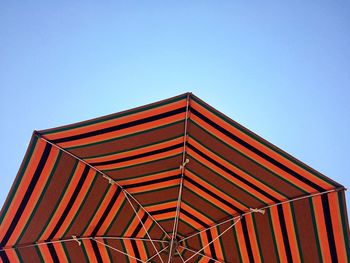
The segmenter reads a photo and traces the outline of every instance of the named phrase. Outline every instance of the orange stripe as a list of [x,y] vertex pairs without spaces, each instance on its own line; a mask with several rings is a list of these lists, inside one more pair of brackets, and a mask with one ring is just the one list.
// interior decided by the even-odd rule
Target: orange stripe
[[93,158],[88,158],[84,159],[86,162],[91,163],[102,162],[109,161],[141,154],[150,152],[156,150],[162,149],[168,147],[181,143],[183,143],[183,137],[179,137],[181,138],[178,138],[159,143],[154,144],[140,148],[121,152],[119,153],[115,153],[102,156]]
[[[224,257],[220,241],[221,235],[220,237],[213,242],[213,243],[217,257],[219,258],[217,259],[224,260]],[[219,236],[219,234],[217,228],[213,228],[209,231],[212,233],[213,240]]]
[[81,175],[82,175],[85,165],[81,163],[78,163],[71,182],[70,183],[64,196],[54,214],[47,226],[45,230],[39,239],[40,240],[45,240],[47,239],[59,220],[59,219],[63,213],[77,185]]
[[[9,250],[4,251],[4,254],[5,252],[9,260],[9,262],[14,263],[20,263],[20,261],[15,250],[13,249]],[[1,261],[1,256],[0,259]]]
[[138,159],[128,161],[115,163],[107,165],[95,165],[96,168],[103,171],[104,170],[110,170],[120,168],[122,168],[134,165],[139,165],[143,163],[154,161],[165,158],[177,155],[183,152],[183,147],[181,146],[176,149],[172,150],[162,153],[156,154],[142,158],[136,158]]
[[[135,215],[134,216],[131,223],[128,227],[127,231],[124,234],[124,236],[131,236],[131,235],[135,230],[140,222],[139,218],[141,219],[143,217],[144,213],[144,211],[142,210],[137,211],[136,209],[136,211],[138,215],[139,216]],[[142,229],[143,231],[143,228]]]
[[249,258],[247,249],[245,245],[245,241],[242,227],[242,223],[240,222],[239,222],[234,226],[237,236],[238,244],[240,252],[242,259],[243,262],[249,262]]
[[54,263],[49,250],[47,245],[41,245],[39,246],[38,247],[38,248],[45,263]]
[[[153,221],[152,220],[147,218],[147,219],[141,228],[137,236],[138,237],[144,238],[148,238],[147,233],[149,230],[152,225]],[[143,212],[142,217],[144,214]],[[140,218],[142,218],[141,215]],[[147,232],[146,231],[147,229]]]
[[298,243],[295,231],[295,227],[293,217],[292,215],[290,203],[288,203],[281,206],[284,212],[284,217],[286,225],[289,243],[291,250],[291,251],[293,262],[301,262],[301,259],[299,250]]
[[56,235],[57,237],[63,236],[64,233],[72,221],[77,212],[82,204],[83,200],[87,194],[87,190],[90,188],[96,173],[94,170],[90,169],[87,175],[81,191],[80,191],[69,212],[61,226],[58,231]]
[[200,238],[202,242],[202,247],[205,247],[204,250],[202,250],[200,253],[208,254],[208,255],[211,255],[210,246],[205,247],[209,242],[208,238],[207,238],[207,236],[205,232],[200,233]]
[[108,205],[110,201],[115,193],[117,189],[116,187],[109,187],[109,188],[102,202],[94,216],[89,225],[83,234],[84,236],[88,236],[93,230],[96,226],[101,217]]
[[333,192],[328,194],[329,201],[330,205],[330,210],[332,225],[336,247],[338,259],[341,262],[346,262],[348,261],[345,244],[345,240],[342,227],[341,214],[339,204],[338,194],[337,192]]
[[177,200],[173,201],[171,201],[169,202],[163,203],[152,205],[145,206],[145,208],[148,212],[152,212],[160,210],[169,208],[174,207],[178,206],[177,205]]
[[185,213],[180,212],[180,219],[185,222],[186,222],[195,229],[197,230],[198,229],[203,229],[203,226],[196,221],[184,214]]
[[185,203],[181,203],[181,209],[183,209],[187,211],[187,212],[191,214],[195,217],[203,222],[208,225],[215,223],[215,222],[201,213],[189,206]]
[[115,215],[117,214],[121,207],[121,205],[125,200],[125,196],[121,193],[116,200],[113,206],[107,216],[105,220],[98,231],[96,235],[102,235],[105,233],[106,233],[108,227],[109,227],[113,220]]
[[135,133],[140,132],[157,127],[159,127],[179,121],[185,119],[185,113],[180,113],[172,116],[138,125],[123,129],[114,131],[113,132],[105,133],[80,139],[59,143],[57,144],[64,148],[84,145],[92,143],[99,142],[110,139],[114,139],[122,136]]
[[[103,260],[103,262],[110,262],[109,256],[107,251],[107,247],[104,245],[98,242],[96,242],[98,249],[100,253],[101,257]],[[98,240],[100,241],[104,243],[106,242],[102,240]]]
[[326,227],[324,219],[324,212],[321,199],[321,196],[314,196],[312,200],[314,207],[314,213],[316,221],[318,235],[323,259],[324,262],[330,262],[332,261],[329,248],[328,238],[326,230]]
[[253,255],[254,259],[260,262],[262,261],[259,248],[256,234],[255,229],[253,222],[252,215],[248,215],[243,218],[245,218],[248,232],[248,234]]
[[97,258],[96,260],[94,249],[93,251],[92,243],[90,242],[94,242],[96,241],[89,240],[85,240],[84,239],[83,244],[85,248],[85,250],[89,260],[89,262],[94,263],[98,263]]
[[267,147],[251,137],[242,132],[238,129],[224,121],[220,118],[210,112],[195,102],[191,104],[191,108],[192,107],[199,111],[206,116],[213,120],[217,123],[222,127],[229,131],[241,139],[247,142],[254,147],[264,153],[276,160],[305,177],[325,189],[333,188],[333,185],[329,184],[292,162],[287,159],[280,154],[272,150],[271,148]]
[[247,156],[276,174],[284,178],[305,191],[309,193],[317,191],[314,188],[302,182],[283,170],[272,164],[265,159],[239,144],[224,134],[219,132],[220,131],[215,130],[210,126],[198,118],[193,115],[192,120],[200,126],[201,126],[206,130],[215,136],[220,138],[223,141],[230,145],[236,150],[240,152],[244,155]]
[[226,205],[225,204],[218,201],[213,197],[204,191],[203,191],[190,183],[191,182],[185,182],[185,186],[193,191],[197,194],[211,203],[215,206],[224,210],[231,215],[233,215],[237,213],[237,211]]
[[247,180],[248,180],[253,183],[261,189],[273,196],[277,199],[282,200],[286,198],[286,197],[278,193],[272,189],[268,186],[257,180],[255,178],[241,170],[232,164],[225,160],[220,157],[210,150],[201,145],[196,141],[190,137],[188,140],[188,142],[202,152],[229,169]]
[[61,243],[54,243],[53,245],[55,249],[57,255],[61,263],[62,262],[69,262],[66,256],[66,254]]
[[23,175],[21,182],[18,187],[12,201],[6,214],[1,225],[0,232],[0,240],[2,240],[14,217],[22,201],[30,183],[33,176],[38,165],[44,150],[46,144],[43,140],[38,140],[33,151],[33,153],[26,169]]
[[114,119],[101,122],[81,127],[76,128],[72,128],[68,130],[56,132],[57,133],[52,133],[45,135],[48,139],[53,140],[67,137],[86,133],[102,129],[107,128],[126,123],[134,121],[139,120],[152,116],[166,112],[179,108],[186,107],[186,100],[182,100],[155,108],[125,116],[115,117]]
[[287,260],[283,237],[280,226],[280,222],[278,214],[278,210],[276,206],[275,207],[271,207],[270,209],[272,221],[273,229],[276,240],[278,253],[279,254],[279,258],[281,262],[287,262]]
[[[133,249],[131,242],[132,241],[125,241],[124,244],[126,249],[126,253],[129,255],[136,257],[136,256]],[[131,262],[129,263],[137,263],[137,260],[130,257],[127,259]]]
[[243,183],[239,180],[229,174],[215,165],[211,163],[190,149],[188,147],[187,152],[187,153],[204,165],[212,170],[216,171],[216,172],[230,181],[234,184],[242,189],[247,191],[263,202],[266,203],[271,203],[272,201],[264,195],[252,188]]
[[[207,183],[199,177],[194,174],[188,170],[185,171],[187,177],[192,179],[198,182],[207,189],[224,199],[229,202],[233,204],[240,209],[244,211],[245,209],[246,211],[247,207],[238,202],[234,199],[227,195],[223,192],[217,189],[211,185]],[[231,212],[231,214],[236,211],[232,209],[224,204],[220,202],[219,202],[215,199],[217,207],[218,206],[225,206],[225,209],[229,210],[233,210]],[[189,182],[185,181],[185,185]],[[202,190],[198,189],[197,189],[198,192]],[[207,195],[204,191],[203,194],[205,194]]]
[[163,220],[174,219],[175,215],[175,212],[169,212],[165,213],[153,215],[153,218],[158,221],[159,220]]
[[144,244],[144,242],[136,242],[136,245],[138,249],[140,256],[141,260],[145,260],[144,261],[148,259],[148,258]]
[[59,152],[58,148],[53,147],[47,160],[40,176],[37,183],[27,204],[8,242],[10,244],[14,244],[17,242],[20,235],[26,225],[41,194],[49,177],[57,159]]
[[[144,208],[147,210],[147,211],[151,213],[151,212],[169,208],[175,208],[177,205],[177,201],[172,201],[170,202],[157,204],[155,205],[150,205]],[[172,219],[175,217],[176,211],[172,211],[174,212],[170,212],[159,214],[153,215],[153,219],[154,218],[157,220],[161,220]]]
[[141,193],[149,191],[159,190],[159,189],[161,190],[167,187],[171,187],[179,184],[180,179],[172,179],[174,180],[164,181],[166,182],[161,182],[154,184],[149,185],[141,186],[130,188],[128,188],[128,192],[131,193]]
[[132,178],[128,179],[118,180],[118,183],[123,186],[142,182],[142,183],[157,179],[160,179],[179,174],[179,169],[175,169],[175,170],[168,171],[154,174],[146,176],[136,177],[138,178]]

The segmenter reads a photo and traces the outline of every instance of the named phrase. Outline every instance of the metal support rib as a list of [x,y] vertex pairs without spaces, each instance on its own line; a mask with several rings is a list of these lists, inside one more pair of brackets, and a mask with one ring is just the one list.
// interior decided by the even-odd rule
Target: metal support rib
[[100,170],[96,168],[77,156],[52,142],[47,139],[37,132],[35,130],[34,134],[40,139],[46,142],[71,156],[77,160],[83,163],[100,174],[101,174],[103,178],[116,185],[122,189],[134,200],[138,203],[138,204],[148,215],[156,224],[163,232],[163,233],[169,237],[168,233],[167,233],[161,225],[154,219],[152,215],[150,215],[148,211],[137,201],[135,197],[134,197],[126,190],[115,180]]
[[128,194],[123,188],[123,192],[126,198],[133,210],[135,214],[139,220],[142,226],[151,242],[153,247],[157,253],[157,254],[160,259],[162,263],[164,263],[153,241],[148,232],[146,227],[144,225],[141,218],[140,217],[137,212],[133,205],[128,196]]
[[[68,242],[75,241],[75,242],[80,241],[93,239],[100,240],[100,239],[105,240],[103,239],[112,240],[129,240],[142,241],[146,241],[150,242],[150,239],[122,237],[112,236],[97,236],[93,237],[89,236],[82,237],[72,236],[72,238],[62,239],[57,240],[41,241],[33,243],[29,243],[21,245],[5,247],[1,248],[0,251],[4,251],[14,249],[19,249],[32,247],[51,244]],[[169,243],[168,241],[162,240],[154,240],[154,239],[151,241],[155,242],[162,243]]]
[[109,245],[94,238],[91,238],[91,240],[96,241],[94,242],[99,243],[103,245],[104,245],[104,246],[116,251],[125,255],[129,257],[130,258],[134,259],[138,261],[141,261],[142,263],[146,263],[146,262],[140,259],[126,253],[120,250]]
[[187,95],[186,111],[184,129],[183,153],[182,156],[182,164],[180,165],[181,173],[181,177],[180,181],[178,198],[177,202],[175,218],[173,228],[170,244],[168,263],[170,263],[172,257],[174,241],[176,237],[177,233],[179,217],[181,201],[183,185],[184,177],[185,166],[188,162],[188,160],[186,160],[186,152],[187,134],[188,124],[189,110],[190,98],[191,94],[189,92]]
[[177,247],[176,250],[183,263],[185,262],[181,254],[178,249]]
[[345,190],[345,189],[346,188],[342,187],[340,188],[334,189],[312,194],[302,196],[277,203],[259,208],[250,209],[249,211],[244,213],[241,215],[237,216],[233,216],[219,223],[209,227],[205,229],[203,229],[198,232],[196,232],[179,240],[179,242],[181,242],[188,239],[200,234],[201,233],[212,228],[216,227],[239,218],[239,217],[249,215],[253,213],[263,213],[260,211],[263,211],[272,207],[289,203],[296,201],[314,197],[314,196],[318,196],[329,193],[334,192]]
[[[202,253],[199,253],[194,250],[191,249],[180,245],[179,247],[182,247],[184,249],[194,253],[198,253],[196,254],[199,255],[208,259],[214,261],[218,263],[225,263],[224,261],[220,261],[213,258],[209,256]],[[183,262],[185,262],[184,260]]]
[[[149,258],[147,259],[146,263],[150,261],[157,256],[157,253],[155,254]],[[165,247],[158,252],[161,253],[166,250],[169,246],[167,246]]]
[[195,256],[202,251],[216,240],[219,238],[238,223],[241,219],[244,216],[242,216],[230,226],[227,228],[220,234],[210,242],[203,247],[190,257],[183,263],[186,263],[187,262]]

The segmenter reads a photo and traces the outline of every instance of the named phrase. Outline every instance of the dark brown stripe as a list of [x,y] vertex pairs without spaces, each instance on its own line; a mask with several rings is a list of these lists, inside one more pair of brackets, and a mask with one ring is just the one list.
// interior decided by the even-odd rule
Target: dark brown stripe
[[37,166],[33,176],[27,189],[18,209],[8,229],[3,239],[0,244],[0,247],[4,247],[7,243],[11,235],[20,219],[23,212],[28,203],[37,183],[48,158],[52,147],[51,144],[46,144],[42,155],[39,162],[38,166]]
[[223,165],[219,163],[210,157],[200,151],[190,144],[188,144],[188,147],[199,155],[206,159],[210,162],[214,164],[232,176],[238,179],[258,192],[264,195],[270,199],[277,203],[281,201],[261,189],[260,188],[244,178],[235,173]]
[[73,194],[70,199],[62,214],[55,227],[51,233],[48,238],[48,240],[50,240],[55,236],[59,229],[62,225],[64,221],[72,207],[79,193],[82,189],[82,187],[86,179],[90,168],[88,167],[90,166],[85,166],[85,167],[77,185],[75,189],[74,190]]
[[94,162],[90,163],[91,165],[96,166],[107,165],[111,164],[115,164],[132,160],[149,156],[165,152],[173,150],[178,148],[183,147],[183,143],[179,143],[179,144],[174,145],[160,149],[144,153],[126,157],[118,159],[106,161],[98,162]]
[[175,115],[186,111],[186,107],[181,108],[160,114],[159,114],[145,118],[118,125],[102,129],[84,133],[82,134],[74,135],[58,139],[52,140],[53,143],[60,143],[77,140],[90,137],[99,135],[119,130],[128,128],[134,126],[139,125],[161,119]]
[[338,262],[337,254],[336,249],[335,241],[333,231],[331,219],[331,214],[329,204],[328,196],[326,195],[322,195],[321,198],[324,211],[324,216],[326,227],[327,234],[328,238],[329,248],[332,260],[332,262]]
[[193,108],[192,107],[191,112],[201,119],[206,122],[213,127],[232,139],[246,148],[263,158],[279,168],[292,175],[299,180],[312,187],[320,192],[326,191],[325,190],[325,189],[304,177],[300,175],[293,170],[274,159],[268,155],[259,150],[240,138],[228,131],[199,112]]

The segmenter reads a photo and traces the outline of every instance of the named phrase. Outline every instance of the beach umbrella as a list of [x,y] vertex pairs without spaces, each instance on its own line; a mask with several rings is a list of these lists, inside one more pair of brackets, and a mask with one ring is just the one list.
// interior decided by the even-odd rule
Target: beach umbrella
[[166,100],[103,117],[57,128],[34,132],[21,166],[0,214],[0,258],[3,262],[164,262],[350,262],[349,231],[343,186],[316,171],[219,112],[192,94],[187,93]]

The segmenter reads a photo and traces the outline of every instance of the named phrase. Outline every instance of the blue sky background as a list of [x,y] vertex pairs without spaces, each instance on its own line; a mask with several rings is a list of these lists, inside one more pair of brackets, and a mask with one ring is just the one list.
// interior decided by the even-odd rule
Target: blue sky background
[[37,1],[1,1],[0,6],[0,109],[1,116],[0,146],[0,207],[4,201],[22,160],[33,130],[53,127],[116,112],[190,91],[235,120],[296,157],[345,186],[350,187],[349,167],[350,159],[350,2],[346,0],[316,1],[148,1]]

